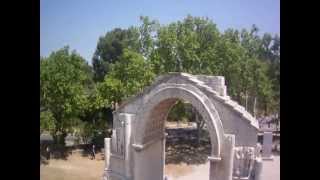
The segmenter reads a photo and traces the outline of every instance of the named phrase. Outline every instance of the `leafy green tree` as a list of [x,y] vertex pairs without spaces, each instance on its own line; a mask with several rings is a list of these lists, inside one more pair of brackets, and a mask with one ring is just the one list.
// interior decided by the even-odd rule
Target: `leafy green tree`
[[158,30],[158,39],[156,43],[157,49],[156,48],[154,52],[152,52],[151,61],[153,67],[156,74],[160,74],[170,72],[179,72],[180,70],[180,65],[178,56],[177,51],[177,39],[176,32],[177,27],[176,23],[171,23],[170,25],[162,27]]
[[179,100],[178,100],[175,105],[171,108],[167,118],[168,121],[180,122],[181,121],[187,121],[189,120],[189,116],[188,116],[186,107],[183,101]]
[[85,121],[81,121],[81,122],[77,124],[76,129],[77,129],[76,134],[78,137],[78,138],[82,139],[82,142],[86,144],[89,144],[90,143],[90,139],[93,137],[94,129],[93,124],[89,122]]
[[141,25],[139,27],[140,39],[139,37],[140,47],[140,51],[139,52],[147,59],[149,59],[150,56],[155,47],[155,44],[156,32],[158,29],[160,25],[159,24],[156,20],[150,20],[149,17],[145,16],[140,16]]
[[42,111],[44,112],[40,112],[40,135],[44,132],[46,131],[51,133],[52,134],[54,132],[55,128],[55,120],[52,113],[49,111]]
[[[92,61],[93,67],[89,66],[79,55],[74,52],[70,53],[67,47],[52,53],[48,58],[41,57],[40,91],[41,127],[40,132],[49,131],[53,134],[55,139],[63,138],[67,132],[79,129],[82,135],[88,137],[95,137],[106,128],[108,124],[112,123],[112,116],[110,112],[116,108],[119,103],[140,91],[146,86],[151,83],[155,75],[171,72],[185,72],[193,74],[220,75],[225,77],[229,95],[236,100],[254,114],[268,114],[280,111],[280,36],[266,33],[261,36],[258,35],[259,30],[254,24],[250,30],[244,29],[240,30],[228,29],[221,34],[213,22],[207,18],[193,17],[189,15],[183,20],[160,26],[157,21],[144,16],[140,17],[141,25],[137,27],[131,27],[127,29],[115,28],[99,39]],[[170,111],[170,118],[174,120],[186,119],[197,122],[199,127],[203,126],[202,118],[196,117],[192,110],[187,110],[188,106],[181,101]]]
[[268,71],[268,76],[272,82],[272,88],[274,93],[274,97],[273,98],[274,102],[272,107],[272,111],[277,112],[278,112],[279,115],[280,109],[280,37],[277,35],[276,34],[273,38],[273,42],[270,49],[273,55],[272,56],[271,62]]
[[159,28],[155,44],[156,48],[152,51],[150,58],[154,73],[159,74],[170,72],[186,72],[194,74],[221,75],[225,77],[228,88],[229,94],[244,106],[251,112],[256,111],[257,103],[261,109],[267,110],[266,106],[274,106],[272,102],[278,88],[279,76],[274,74],[279,67],[277,63],[270,64],[270,62],[277,62],[280,53],[279,48],[280,41],[277,35],[273,39],[270,34],[264,34],[261,38],[258,34],[259,30],[254,24],[250,30],[243,29],[240,31],[232,29],[227,29],[224,33],[220,33],[213,22],[206,18],[193,17],[189,15],[182,21],[174,22]]
[[257,103],[260,103],[260,107],[259,109],[264,111],[266,115],[267,113],[268,115],[268,110],[273,104],[273,97],[274,93],[272,90],[272,83],[270,79],[267,75],[267,68],[268,68],[267,64],[256,59],[251,60],[251,65],[252,81],[253,79],[251,90],[251,95],[253,98],[252,111],[251,111],[255,116],[257,113],[257,107],[258,107]]
[[55,129],[51,132],[54,139],[55,143],[64,145],[64,141],[67,134],[72,128],[75,125],[79,122],[78,116],[82,113],[86,105],[88,95],[85,89],[85,86],[88,82],[89,77],[86,71],[87,65],[84,59],[75,52],[69,52],[69,47],[66,47],[51,53],[48,58],[43,58],[40,62],[40,98],[44,107],[52,113],[54,128]]
[[125,29],[115,28],[113,31],[107,32],[105,36],[99,38],[95,52],[92,61],[94,73],[94,79],[99,82],[103,81],[105,75],[109,73],[112,64],[116,63],[119,59],[119,57],[123,54],[124,48],[129,49],[135,52],[139,52],[140,43],[139,38],[140,34],[138,28],[134,27],[129,27],[131,28]]
[[178,100],[175,105],[171,108],[167,118],[168,121],[183,122],[195,122],[197,125],[197,142],[199,146],[200,142],[201,133],[205,124],[205,122],[200,114],[192,105],[192,104],[185,102],[181,100]]
[[111,67],[111,71],[109,73],[105,78],[104,81],[98,84],[99,93],[103,99],[108,99],[110,105],[114,108],[123,100],[130,96],[131,96],[142,90],[143,88],[151,83],[154,77],[154,73],[152,71],[150,64],[144,60],[143,56],[131,50],[125,49],[123,53],[119,58],[118,62],[117,62]]
[[[275,43],[271,34],[265,33],[262,37],[258,36],[258,28],[254,25],[250,31],[244,29],[239,33],[237,30],[229,29],[223,35],[226,40],[221,41],[224,43],[228,41],[232,42],[242,48],[241,53],[242,54],[238,64],[240,68],[239,80],[231,82],[232,78],[228,80],[231,84],[227,87],[233,92],[229,93],[250,111],[254,114],[256,114],[258,109],[265,112],[272,109],[276,109],[274,104],[279,100],[276,100],[277,89],[276,87],[280,85],[275,79],[273,73],[276,72],[274,67],[276,66],[278,57],[279,53],[278,48],[279,41]],[[227,78],[231,72],[226,72]],[[277,40],[277,36],[275,36]]]
[[206,18],[193,17],[189,15],[182,21],[175,22],[159,28],[157,38],[155,43],[157,48],[151,53],[151,60],[155,73],[158,74],[170,72],[186,72],[194,74],[214,74],[216,70],[215,62],[216,56],[216,47],[219,41],[220,35],[218,30],[213,22]]

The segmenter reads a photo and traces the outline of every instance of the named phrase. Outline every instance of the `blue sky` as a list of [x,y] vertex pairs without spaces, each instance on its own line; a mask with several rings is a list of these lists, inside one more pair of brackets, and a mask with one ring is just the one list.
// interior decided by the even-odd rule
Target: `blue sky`
[[40,0],[40,56],[47,56],[53,51],[60,49],[64,46],[69,45],[71,49],[74,49],[90,63],[99,37],[116,27],[126,28],[132,25],[139,25],[139,15],[149,16],[152,19],[156,19],[162,24],[167,24],[174,21],[181,20],[189,14],[193,16],[207,17],[213,20],[221,31],[227,28],[250,28],[252,24],[256,24],[261,32],[267,32],[280,35],[280,0],[160,0],[156,1],[146,0]]

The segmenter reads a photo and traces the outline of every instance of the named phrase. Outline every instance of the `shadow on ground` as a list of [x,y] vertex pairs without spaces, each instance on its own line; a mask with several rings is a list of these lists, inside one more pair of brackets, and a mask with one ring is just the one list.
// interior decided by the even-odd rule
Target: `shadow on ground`
[[[40,146],[40,165],[48,165],[50,159],[58,159],[67,160],[69,155],[73,154],[72,153],[72,148],[63,147],[59,146],[51,145],[50,145],[44,145]],[[47,146],[51,147],[50,148],[50,152],[49,154],[46,150]]]
[[207,162],[207,159],[210,154],[211,150],[211,146],[210,141],[206,133],[202,131],[201,140],[198,145],[197,138],[197,131],[194,129],[168,129],[165,131],[169,134],[166,139],[166,164],[178,164],[182,163],[191,164],[203,164]]
[[[68,160],[68,158],[73,152],[78,151],[80,152],[83,157],[93,158],[92,157],[92,146],[88,144],[79,145],[75,146],[65,147],[49,144],[51,145],[46,144],[44,145],[42,145],[40,149],[40,165],[48,165],[49,163],[49,159],[53,159]],[[96,149],[96,154],[101,152],[103,148],[99,147],[97,148]],[[49,146],[50,148],[50,156],[46,151],[46,147]]]

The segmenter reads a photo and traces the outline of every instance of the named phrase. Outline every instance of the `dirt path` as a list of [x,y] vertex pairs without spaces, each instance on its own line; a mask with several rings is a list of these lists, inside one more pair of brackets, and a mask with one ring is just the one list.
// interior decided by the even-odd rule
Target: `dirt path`
[[80,153],[76,153],[68,157],[68,160],[60,160],[52,159],[48,165],[41,165],[40,168],[40,176],[41,180],[101,180],[104,167],[104,160],[102,160],[97,154],[97,158],[96,160],[92,160],[91,161],[89,157],[83,157]]
[[[170,164],[166,166],[165,171],[167,176],[169,180],[208,180],[209,174],[209,163],[205,163],[207,164],[197,165],[187,165],[183,164],[179,165],[174,165]],[[262,180],[280,180],[280,156],[274,156],[274,157],[273,161],[263,161]]]
[[263,161],[262,179],[263,180],[280,180],[280,156],[277,155],[276,157],[275,155],[273,161]]
[[165,170],[165,172],[168,178],[168,180],[209,180],[209,165],[207,162],[206,164],[196,165],[188,165],[184,164],[174,165],[172,164],[166,165]]
[[[41,180],[101,180],[103,172],[104,166],[104,160],[101,159],[99,153],[96,160],[92,160],[88,157],[83,157],[80,153],[75,153],[68,157],[68,160],[50,160],[49,165],[40,165],[40,176]],[[197,165],[189,165],[182,163],[180,164],[170,164],[166,165],[165,170],[166,175],[168,176],[169,180],[208,180],[209,172],[209,165],[208,163]],[[280,180],[280,156],[274,156],[274,161],[263,161],[263,165],[262,180]]]

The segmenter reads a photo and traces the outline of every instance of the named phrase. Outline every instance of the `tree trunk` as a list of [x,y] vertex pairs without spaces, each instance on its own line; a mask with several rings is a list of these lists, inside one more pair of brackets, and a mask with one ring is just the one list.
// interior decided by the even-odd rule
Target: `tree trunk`
[[245,95],[245,109],[248,110],[248,92],[246,90]]
[[257,97],[254,98],[253,112],[253,116],[256,117],[256,107],[257,101]]
[[55,145],[54,148],[55,156],[59,157],[60,158],[64,158],[68,155],[67,154],[65,150],[65,139],[67,135],[67,134],[68,133],[64,132],[60,134],[55,133],[55,135],[53,135],[54,145]]
[[268,108],[266,100],[264,103],[265,107],[264,106],[265,110],[265,114],[267,117],[268,113]]
[[200,145],[201,131],[204,125],[204,121],[203,120],[198,113],[199,112],[196,112],[196,116],[197,130],[197,145]]
[[60,146],[65,147],[65,139],[67,135],[67,133],[65,132],[61,133],[63,134],[58,134],[58,136],[56,132],[53,136],[54,144],[57,145],[62,145]]

